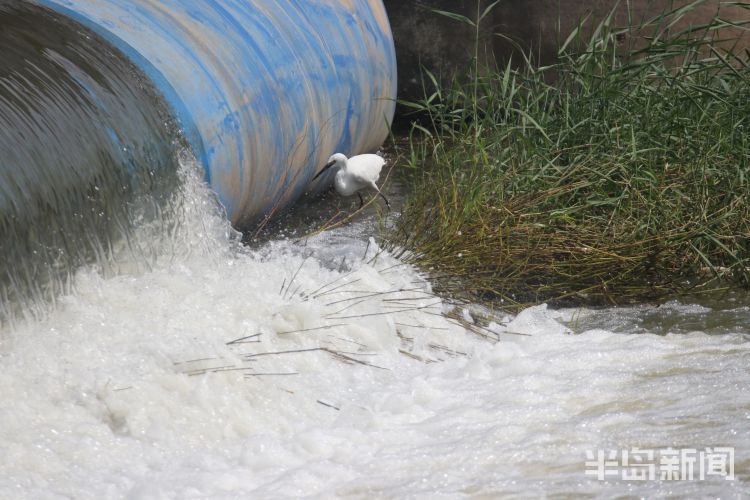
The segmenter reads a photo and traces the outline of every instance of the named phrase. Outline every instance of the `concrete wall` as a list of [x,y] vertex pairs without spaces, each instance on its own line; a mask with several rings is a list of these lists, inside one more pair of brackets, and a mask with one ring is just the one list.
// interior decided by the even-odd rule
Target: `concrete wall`
[[433,13],[429,9],[438,9],[453,12],[457,12],[473,19],[476,15],[476,0],[384,0],[394,36],[398,69],[398,92],[400,98],[414,99],[422,96],[420,68],[423,66],[431,71],[448,75],[464,67],[471,58],[473,31],[471,27],[443,16]]
[[[476,15],[476,0],[384,0],[390,18],[396,45],[399,75],[399,94],[401,98],[419,98],[422,94],[419,75],[420,63],[434,72],[446,75],[465,67],[472,57],[475,32],[473,28],[434,13],[429,9],[437,9],[459,13],[473,19]],[[494,57],[502,63],[514,52],[512,45],[492,33],[501,33],[518,41],[527,50],[532,48],[542,64],[554,61],[559,32],[564,40],[584,16],[591,15],[589,23],[595,24],[607,15],[618,2],[613,0],[502,0],[484,23],[481,37],[485,47],[480,57]],[[630,0],[631,12],[635,21],[657,15],[672,3],[676,6],[689,4],[689,0]],[[683,24],[706,22],[712,18],[722,2],[718,0],[708,0],[687,16]],[[750,19],[750,11],[737,7],[724,7],[721,12],[723,18],[735,20]],[[628,23],[625,1],[620,6],[614,19],[619,26]],[[726,35],[742,35],[740,29]],[[489,5],[491,0],[483,0],[481,5]],[[746,34],[745,45],[749,39]]]

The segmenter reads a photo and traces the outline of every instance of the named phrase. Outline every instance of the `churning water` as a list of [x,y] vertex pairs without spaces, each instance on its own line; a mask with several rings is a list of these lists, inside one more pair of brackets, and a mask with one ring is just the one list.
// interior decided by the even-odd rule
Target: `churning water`
[[177,131],[166,109],[146,78],[123,56],[88,29],[31,2],[0,0],[0,237],[0,324],[18,313],[8,305],[23,301],[47,302],[66,290],[69,271],[86,262],[107,263],[135,224],[157,217],[177,180]]
[[[380,250],[370,237],[371,220],[302,240],[273,239],[254,248],[241,246],[206,188],[187,161],[182,186],[170,201],[174,218],[138,228],[132,238],[149,245],[146,267],[127,253],[114,277],[84,267],[73,276],[73,288],[46,317],[21,321],[0,333],[0,498],[131,498],[438,497],[497,497],[657,495],[742,497],[750,480],[750,396],[747,391],[750,311],[745,305],[720,310],[681,304],[597,311],[531,308],[514,317],[498,318],[479,337],[441,314],[446,308],[418,273]],[[603,482],[586,470],[587,452],[666,448],[704,450],[708,447],[734,447],[734,481],[716,474],[691,481],[627,481],[608,475]],[[462,312],[462,321],[470,321],[477,311]]]
[[[741,301],[702,306],[676,303],[620,309],[552,311],[541,305],[509,318],[477,307],[452,312],[418,272],[377,248],[371,218],[307,238],[287,239],[280,234],[246,247],[230,227],[187,153],[176,154],[173,128],[150,88],[126,62],[86,31],[40,12],[31,3],[0,0],[2,63],[0,70],[0,191],[0,288],[3,292],[0,333],[0,499],[47,498],[106,499],[372,497],[446,498],[668,496],[741,498],[750,483],[750,309]],[[623,480],[625,451],[643,460],[639,450],[653,451],[654,480]],[[694,464],[693,480],[660,480],[669,448],[680,452],[681,465]],[[36,94],[36,108],[18,97],[21,88]],[[715,449],[733,448],[734,479],[728,478],[728,452]],[[490,324],[466,329],[481,314],[492,317]],[[600,481],[596,464],[599,455],[609,460]],[[709,456],[723,458],[722,467],[707,465]]]

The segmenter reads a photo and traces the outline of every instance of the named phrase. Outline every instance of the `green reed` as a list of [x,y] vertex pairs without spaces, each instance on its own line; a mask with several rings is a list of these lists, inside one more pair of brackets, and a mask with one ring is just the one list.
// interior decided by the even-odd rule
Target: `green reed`
[[[701,2],[694,2],[685,7],[669,9],[654,18],[619,28],[613,25],[614,11],[597,25],[580,24],[560,45],[557,63],[541,68],[530,55],[519,52],[523,60],[489,68],[479,64],[479,48],[467,72],[444,86],[427,70],[424,100],[404,103],[416,112],[409,144],[401,152],[411,170],[411,193],[401,215],[387,237],[391,248],[429,273],[439,290],[455,297],[513,306],[545,301],[560,305],[629,303],[730,287],[750,287],[750,67],[748,53],[726,36],[727,29],[742,30],[746,23],[729,23],[718,16],[704,24],[684,27],[683,17]],[[485,10],[479,1],[476,20],[450,15],[459,21],[473,24],[478,35]]]

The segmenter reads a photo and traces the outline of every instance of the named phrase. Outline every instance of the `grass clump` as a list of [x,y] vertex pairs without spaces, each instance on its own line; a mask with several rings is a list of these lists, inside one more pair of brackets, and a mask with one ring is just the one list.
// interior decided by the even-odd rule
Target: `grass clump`
[[[480,68],[475,56],[467,75],[444,87],[427,71],[431,89],[420,103],[405,103],[419,113],[404,153],[412,170],[412,192],[389,238],[392,246],[431,275],[438,289],[455,297],[507,305],[523,305],[544,301],[559,305],[602,305],[655,300],[684,293],[750,285],[750,69],[747,52],[719,37],[729,25],[718,16],[701,26],[681,27],[684,16],[700,2],[668,10],[661,15],[621,28],[613,26],[613,14],[587,31],[583,23],[560,46],[558,63],[541,68],[526,54],[521,67]],[[469,22],[478,28],[481,18]]]

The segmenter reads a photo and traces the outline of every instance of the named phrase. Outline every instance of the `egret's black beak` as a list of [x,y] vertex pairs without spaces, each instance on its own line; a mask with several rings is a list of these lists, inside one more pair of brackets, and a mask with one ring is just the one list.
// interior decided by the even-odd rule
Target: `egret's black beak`
[[335,164],[335,161],[330,161],[330,162],[326,164],[320,172],[314,176],[312,180],[314,180],[316,179],[331,167]]

